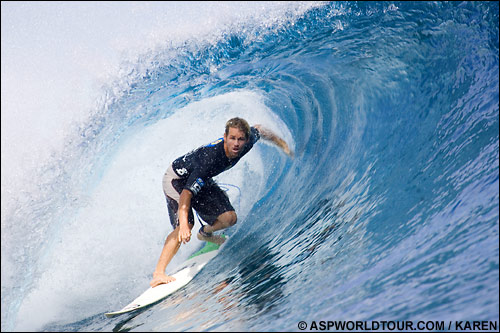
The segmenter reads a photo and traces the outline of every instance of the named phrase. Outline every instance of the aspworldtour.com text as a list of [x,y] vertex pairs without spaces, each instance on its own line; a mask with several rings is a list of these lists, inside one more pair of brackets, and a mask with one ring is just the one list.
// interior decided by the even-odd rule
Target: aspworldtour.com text
[[393,331],[447,331],[464,332],[468,331],[473,332],[498,332],[498,321],[316,321],[300,321],[297,326],[299,330],[304,331]]

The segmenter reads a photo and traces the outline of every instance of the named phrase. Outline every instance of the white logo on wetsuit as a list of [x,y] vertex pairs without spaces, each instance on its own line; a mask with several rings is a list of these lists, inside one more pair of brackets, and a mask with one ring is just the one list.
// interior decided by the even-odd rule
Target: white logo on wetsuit
[[187,168],[183,168],[181,169],[176,169],[176,173],[180,176],[183,176],[187,174],[189,172],[185,169]]
[[204,184],[203,180],[200,178],[198,178],[195,183],[191,186],[190,190],[196,195],[201,189]]

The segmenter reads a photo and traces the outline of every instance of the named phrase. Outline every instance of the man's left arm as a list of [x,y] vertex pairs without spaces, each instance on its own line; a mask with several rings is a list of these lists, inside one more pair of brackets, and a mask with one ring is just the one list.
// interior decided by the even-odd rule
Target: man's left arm
[[289,148],[288,144],[281,138],[273,132],[259,124],[252,126],[255,128],[259,131],[261,138],[272,142],[282,149],[288,156],[293,157],[293,153]]

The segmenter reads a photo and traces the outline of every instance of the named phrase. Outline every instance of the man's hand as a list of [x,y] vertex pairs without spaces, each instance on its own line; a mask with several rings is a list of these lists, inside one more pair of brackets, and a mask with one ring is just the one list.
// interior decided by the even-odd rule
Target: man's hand
[[286,143],[286,141],[283,148],[283,151],[291,158],[295,157],[294,156],[293,152],[291,151]]
[[186,243],[190,241],[191,235],[191,230],[188,226],[181,223],[179,227],[179,242]]

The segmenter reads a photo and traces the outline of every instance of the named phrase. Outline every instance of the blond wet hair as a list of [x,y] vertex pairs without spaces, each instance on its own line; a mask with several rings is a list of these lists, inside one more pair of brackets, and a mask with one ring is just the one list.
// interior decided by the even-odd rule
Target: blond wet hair
[[241,118],[237,117],[230,119],[226,122],[225,133],[227,136],[229,133],[229,128],[236,128],[240,130],[245,133],[246,140],[247,139],[248,139],[250,135],[250,127],[247,121]]

